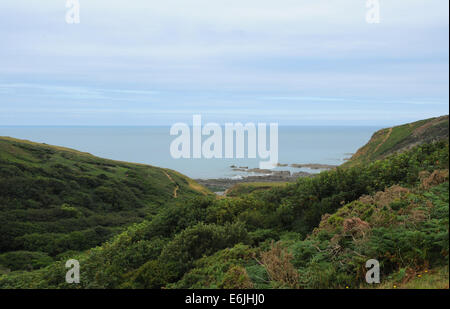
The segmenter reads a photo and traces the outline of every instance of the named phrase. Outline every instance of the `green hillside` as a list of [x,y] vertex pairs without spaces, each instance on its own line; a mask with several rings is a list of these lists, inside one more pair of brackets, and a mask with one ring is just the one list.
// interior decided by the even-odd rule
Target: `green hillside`
[[280,187],[284,186],[288,184],[288,182],[248,182],[244,183],[239,183],[228,189],[224,194],[228,197],[239,197],[243,195],[250,194],[257,194],[262,191],[271,189],[275,187]]
[[344,166],[352,166],[361,163],[365,163],[384,158],[394,153],[405,151],[415,146],[422,144],[449,138],[449,115],[428,119],[380,130],[374,133],[369,142],[358,150]]
[[5,137],[0,138],[0,269],[35,269],[46,265],[61,256],[91,248],[101,244],[133,223],[141,222],[159,211],[166,204],[176,200],[184,200],[192,197],[206,195],[208,191],[190,179],[174,171],[150,166],[107,160],[74,150]]
[[[387,289],[393,284],[406,284],[409,275],[432,269],[431,273],[448,268],[449,236],[448,204],[448,141],[424,144],[375,162],[323,172],[312,178],[299,178],[297,182],[239,197],[219,199],[199,196],[188,201],[169,203],[148,219],[134,225],[101,246],[69,256],[80,261],[82,282],[72,285],[65,283],[65,258],[35,271],[13,271],[0,276],[0,288],[358,288],[365,287],[364,264],[369,259],[377,258],[381,265],[381,277]],[[436,287],[446,286],[441,277],[436,276]]]

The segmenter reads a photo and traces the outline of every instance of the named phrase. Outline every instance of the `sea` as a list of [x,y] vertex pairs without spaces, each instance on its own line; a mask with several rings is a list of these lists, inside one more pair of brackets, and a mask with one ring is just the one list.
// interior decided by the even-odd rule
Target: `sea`
[[[260,158],[252,159],[247,157],[240,159],[227,159],[185,158],[175,159],[171,156],[170,145],[177,136],[170,135],[170,127],[158,126],[23,126],[0,126],[0,135],[71,148],[103,158],[144,164],[173,169],[195,179],[231,178],[235,179],[262,174],[244,171],[238,167],[250,169],[259,167]],[[370,126],[279,126],[278,131],[278,162],[284,166],[278,166],[274,170],[282,171],[318,173],[322,170],[290,167],[291,164],[316,164],[339,165],[343,163],[362,146],[368,142],[373,133],[381,128]],[[203,140],[207,139],[206,135]]]

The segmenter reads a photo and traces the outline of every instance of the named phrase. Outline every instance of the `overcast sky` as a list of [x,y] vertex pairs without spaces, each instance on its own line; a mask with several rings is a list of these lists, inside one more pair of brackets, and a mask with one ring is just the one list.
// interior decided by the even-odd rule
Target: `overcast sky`
[[66,24],[66,0],[0,0],[0,125],[162,125],[182,121],[191,122],[193,114],[202,114],[204,121],[262,121],[301,125],[337,124],[342,125],[391,125],[440,115],[448,113],[449,36],[448,0],[381,0],[381,23],[366,24],[366,0],[126,0],[80,0],[80,24]]

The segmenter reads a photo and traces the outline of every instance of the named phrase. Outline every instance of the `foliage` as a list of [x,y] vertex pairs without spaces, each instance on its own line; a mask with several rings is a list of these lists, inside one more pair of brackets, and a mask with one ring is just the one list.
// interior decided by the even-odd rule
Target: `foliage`
[[0,265],[12,271],[21,270],[29,270],[38,269],[42,267],[46,266],[52,263],[53,259],[45,253],[41,252],[19,251],[15,251],[11,252],[0,254]]
[[348,167],[363,163],[368,163],[380,159],[397,152],[402,152],[418,145],[441,140],[448,140],[449,136],[449,115],[422,120],[415,122],[380,130],[374,133],[369,142],[358,150],[343,166]]
[[261,257],[258,263],[263,266],[266,270],[270,281],[276,282],[281,287],[285,287],[294,288],[298,287],[299,283],[299,275],[297,271],[291,262],[292,258],[292,254],[282,247],[281,243],[271,244],[271,249],[267,251],[261,253]]
[[280,187],[284,186],[289,183],[285,182],[247,182],[245,183],[240,183],[235,185],[226,191],[226,196],[229,197],[237,197],[253,193],[258,193],[261,191],[267,190],[271,189],[275,187]]
[[[70,230],[56,229],[51,231],[27,225],[26,219],[16,229],[9,226],[4,232],[9,234],[14,244],[53,256],[56,261],[38,270],[26,271],[14,271],[0,276],[0,288],[268,288],[331,288],[364,287],[365,261],[374,258],[381,262],[382,280],[402,271],[444,267],[448,264],[449,239],[448,194],[448,141],[419,145],[406,152],[374,162],[323,172],[313,178],[301,178],[295,183],[233,198],[217,199],[201,194],[175,199],[169,197],[172,188],[168,182],[167,199],[163,207],[142,207],[146,209],[145,218],[106,241],[101,241],[101,235],[109,230],[96,230],[97,226],[85,224],[83,230],[76,227],[95,215],[91,209],[64,199],[57,202],[57,213],[69,217],[73,225]],[[78,251],[72,258],[79,259],[81,267],[81,283],[77,285],[66,284],[64,259],[68,252],[63,249]],[[99,186],[85,193],[92,198],[99,195],[103,201],[108,199],[108,186]],[[35,210],[24,200],[16,200],[15,209],[27,212]],[[49,199],[59,199],[61,195],[48,195]],[[174,178],[183,192],[182,181]],[[7,222],[12,218],[8,213],[3,222]],[[92,248],[83,252],[84,244]],[[133,214],[130,208],[126,214]],[[122,215],[124,210],[117,210]]]
[[[184,199],[204,195],[205,191],[197,191],[192,188],[193,181],[175,172],[154,167],[102,159],[83,153],[68,149],[7,138],[0,138],[0,253],[20,251],[41,252],[53,257],[65,252],[82,251],[101,244],[133,223],[140,222],[159,211],[159,208],[173,200],[173,191],[176,184],[179,188],[178,199]],[[46,263],[37,263],[33,268]],[[170,180],[166,174],[172,175]],[[6,265],[0,261],[0,265]]]

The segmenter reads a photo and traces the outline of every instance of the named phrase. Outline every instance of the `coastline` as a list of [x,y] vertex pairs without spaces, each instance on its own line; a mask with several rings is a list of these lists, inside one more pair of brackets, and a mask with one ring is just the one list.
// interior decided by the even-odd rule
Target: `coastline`
[[[269,170],[256,168],[242,167],[244,166],[231,165],[230,168],[234,171],[250,173],[247,175],[237,175],[236,177],[222,178],[198,179],[193,179],[197,182],[218,195],[225,195],[225,192],[237,184],[244,183],[258,182],[261,183],[282,182],[293,183],[300,177],[311,177],[318,173],[305,172],[305,171],[292,172],[287,170]],[[276,167],[308,168],[312,170],[330,170],[336,168],[338,165],[321,164],[317,163],[299,164],[284,164],[278,163]]]
[[283,173],[278,173],[269,175],[253,176],[244,176],[240,178],[227,178],[205,179],[195,179],[196,182],[204,186],[213,192],[219,195],[223,195],[225,191],[237,184],[243,183],[260,182],[268,182],[266,183],[275,182],[294,182],[300,177],[311,177],[315,175],[315,174],[304,172],[299,172],[291,174]]

